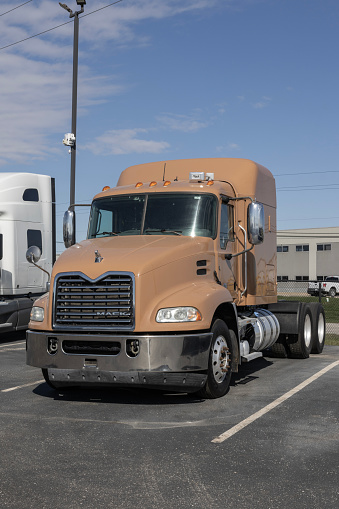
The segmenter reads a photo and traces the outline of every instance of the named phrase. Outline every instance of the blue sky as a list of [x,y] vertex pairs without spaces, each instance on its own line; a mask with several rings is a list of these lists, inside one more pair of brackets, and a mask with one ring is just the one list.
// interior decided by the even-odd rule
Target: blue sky
[[[158,160],[201,157],[242,157],[252,159],[268,167],[276,178],[278,202],[278,230],[339,225],[338,195],[339,189],[338,145],[338,62],[339,4],[337,0],[125,0],[94,13],[98,9],[111,4],[110,0],[87,0],[84,17],[80,18],[76,193],[76,202],[87,202],[106,185],[114,186],[121,171],[129,165]],[[0,49],[0,61],[0,171],[21,171],[48,174],[56,178],[58,235],[60,243],[62,215],[69,202],[70,155],[62,143],[64,134],[71,131],[71,110],[73,22],[18,44],[11,44],[69,21],[68,13],[60,7],[57,0],[7,1],[2,0],[0,6]],[[79,210],[78,239],[85,237],[87,211]],[[73,10],[77,9],[76,0],[64,0]]]

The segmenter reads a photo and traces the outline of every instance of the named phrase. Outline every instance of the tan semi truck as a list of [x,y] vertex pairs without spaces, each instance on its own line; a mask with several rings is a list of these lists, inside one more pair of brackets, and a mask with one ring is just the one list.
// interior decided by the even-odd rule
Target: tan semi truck
[[64,225],[65,244],[70,247],[59,257],[53,268],[49,293],[35,302],[27,335],[27,363],[42,369],[46,381],[51,387],[81,386],[147,387],[173,391],[198,392],[204,398],[219,398],[227,392],[232,372],[237,372],[240,364],[262,356],[265,350],[277,355],[305,358],[311,353],[322,353],[325,335],[325,316],[321,305],[277,301],[276,212],[276,194],[274,177],[266,168],[249,160],[218,158],[165,161],[133,166],[123,171],[116,187],[106,189],[95,196],[91,205],[87,239],[79,243],[74,240],[74,206],[65,214]]

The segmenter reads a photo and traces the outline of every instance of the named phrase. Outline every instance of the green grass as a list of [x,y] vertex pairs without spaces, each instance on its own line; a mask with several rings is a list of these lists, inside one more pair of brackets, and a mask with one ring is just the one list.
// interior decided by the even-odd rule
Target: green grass
[[[328,303],[326,297],[321,298],[321,302],[324,308],[326,320],[327,323],[339,323],[339,298],[334,298],[328,297]],[[279,295],[278,300],[298,301],[303,302],[318,302],[318,297],[304,296],[295,296],[291,297]]]
[[326,334],[325,341],[325,345],[338,346],[339,346],[339,336],[334,334]]

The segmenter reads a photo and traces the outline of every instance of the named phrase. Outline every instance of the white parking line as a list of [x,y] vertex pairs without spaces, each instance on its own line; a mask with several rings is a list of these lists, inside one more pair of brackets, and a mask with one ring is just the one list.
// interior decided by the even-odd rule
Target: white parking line
[[0,345],[0,349],[3,348],[19,345],[26,344],[26,342],[24,341],[22,342],[14,342]]
[[238,432],[279,405],[304,388],[308,385],[339,364],[339,360],[329,365],[297,386],[280,397],[257,412],[253,414],[236,425],[212,440],[212,443],[221,443],[223,442]]
[[23,388],[38,384],[43,382],[46,380],[39,380],[34,382],[22,385],[1,390],[0,392],[2,392],[4,393],[12,391]]
[[3,349],[2,348],[1,353],[13,351],[19,351],[26,350],[25,347],[17,348],[18,347],[13,348],[15,347],[8,347],[10,348]]

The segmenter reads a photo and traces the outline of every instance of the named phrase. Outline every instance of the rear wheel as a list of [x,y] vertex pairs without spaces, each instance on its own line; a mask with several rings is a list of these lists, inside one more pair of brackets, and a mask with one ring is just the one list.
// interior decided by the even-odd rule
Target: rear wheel
[[310,307],[312,315],[312,344],[311,353],[318,354],[322,352],[324,346],[325,340],[325,332],[326,326],[325,319],[325,315],[323,307],[320,303],[310,303]]
[[280,342],[279,343],[279,338],[278,341],[272,345],[271,350],[272,353],[274,357],[279,358],[287,358],[287,353],[286,348],[284,343]]
[[229,388],[231,377],[231,366],[232,344],[230,332],[228,328],[223,320],[217,319],[214,323],[211,330],[213,334],[209,358],[207,381],[204,388],[199,391],[199,396],[208,399],[213,399],[221,397],[225,395]]
[[298,332],[297,341],[292,343],[288,343],[288,352],[290,357],[295,358],[308,358],[311,351],[312,345],[312,314],[309,305],[302,304],[300,309],[298,327]]

